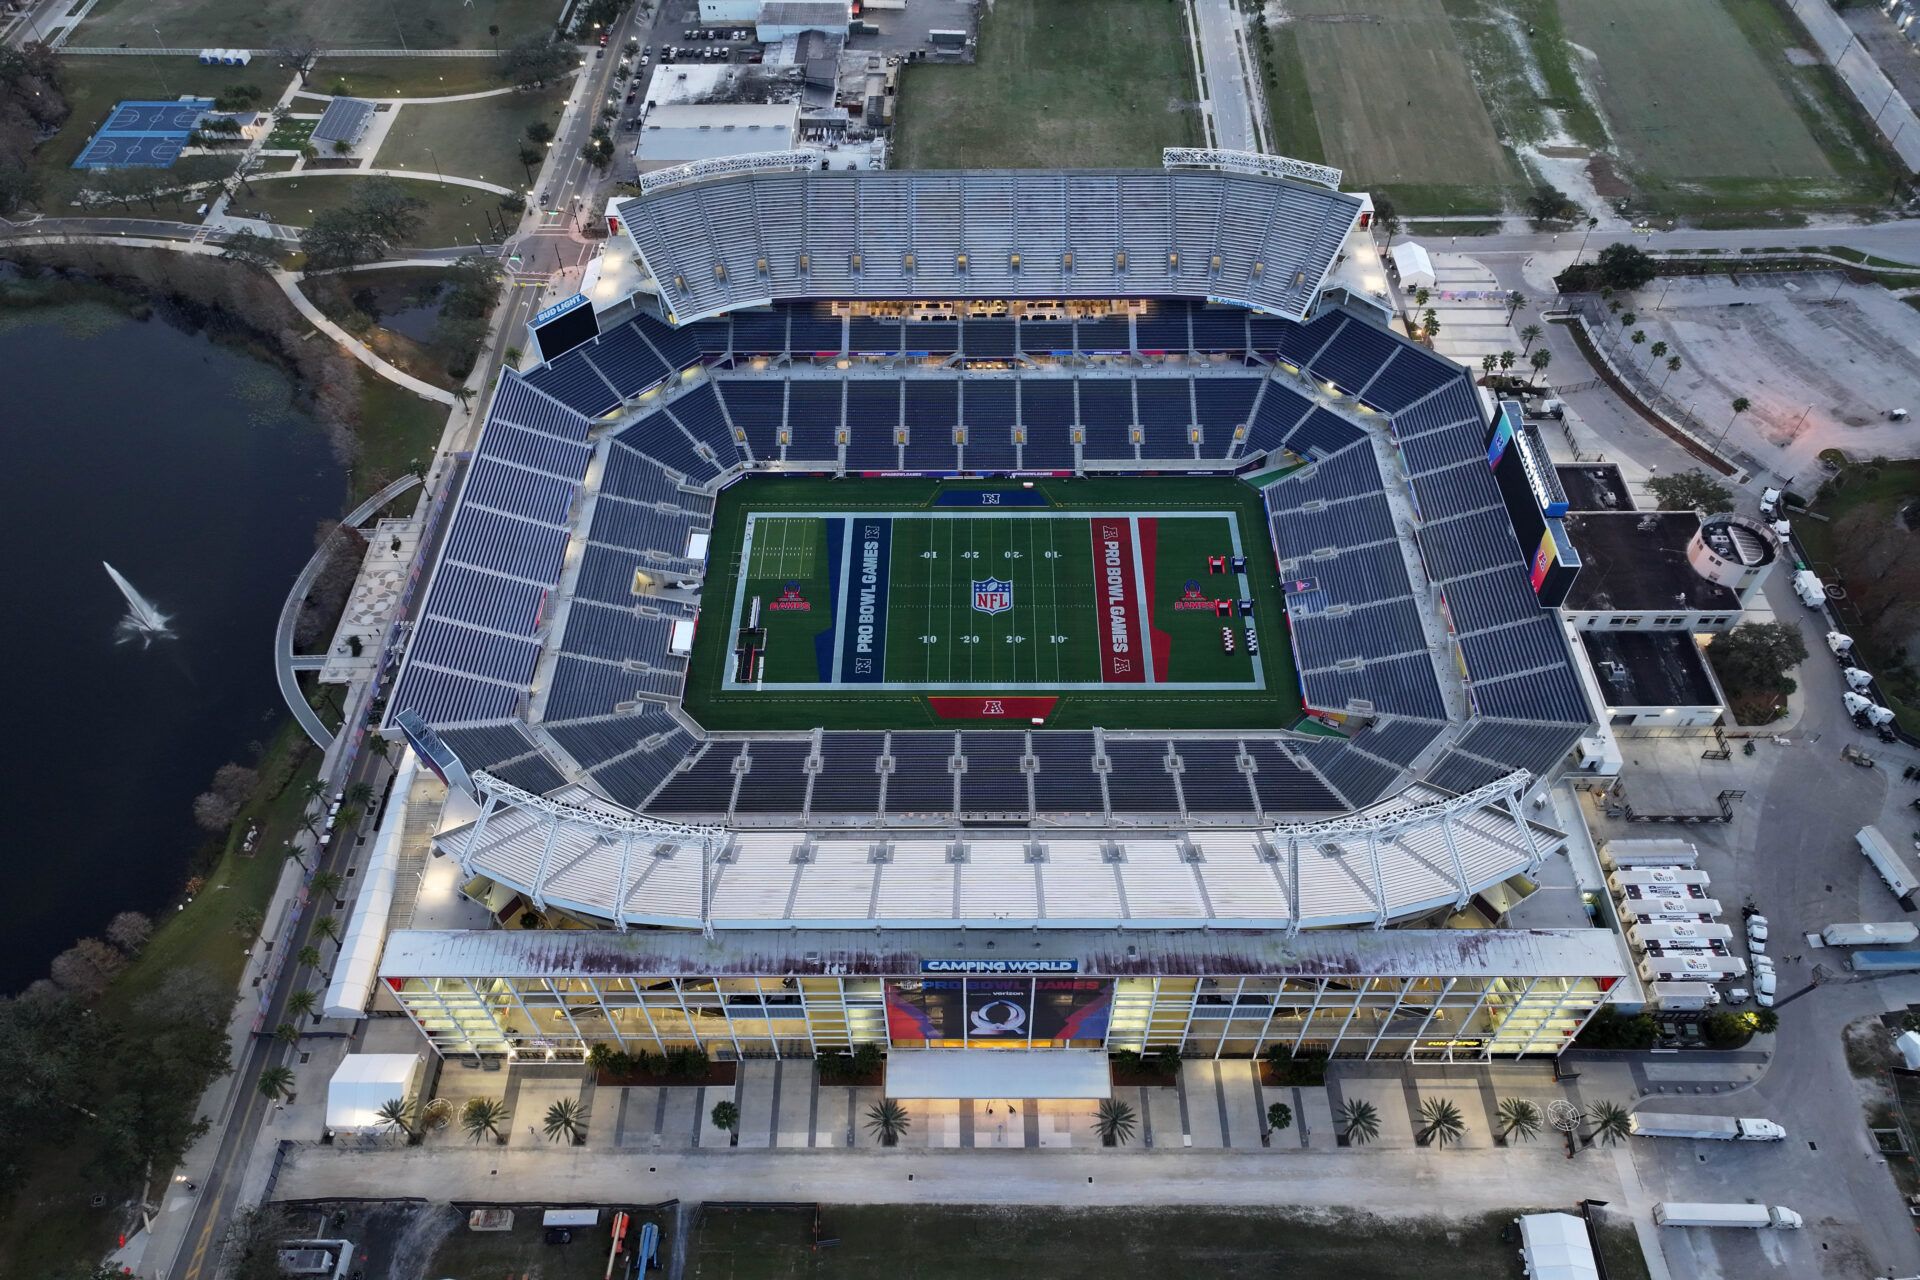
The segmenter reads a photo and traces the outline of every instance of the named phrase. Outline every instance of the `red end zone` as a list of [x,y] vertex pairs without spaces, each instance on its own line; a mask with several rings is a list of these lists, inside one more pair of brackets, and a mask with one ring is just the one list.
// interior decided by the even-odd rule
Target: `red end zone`
[[1097,516],[1089,518],[1094,563],[1102,678],[1105,683],[1144,683],[1147,679],[1146,637],[1136,569],[1134,520],[1129,517]]
[[1058,700],[1057,696],[1012,696],[990,697],[968,696],[929,696],[928,701],[937,716],[944,719],[1007,718],[1032,719],[1049,717]]

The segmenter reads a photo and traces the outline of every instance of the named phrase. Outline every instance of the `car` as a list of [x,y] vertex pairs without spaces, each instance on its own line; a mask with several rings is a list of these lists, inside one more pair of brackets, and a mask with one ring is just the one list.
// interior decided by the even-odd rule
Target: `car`
[[604,47],[596,49],[595,56],[597,60],[605,57],[605,49]]
[[643,67],[650,65],[651,61],[651,56],[647,54],[644,54],[640,56],[639,65]]
[[1755,984],[1755,999],[1762,1008],[1771,1008],[1775,1003],[1776,976],[1771,969],[1759,972]]
[[630,105],[635,101],[637,95],[637,91],[629,91],[625,98],[625,104]]

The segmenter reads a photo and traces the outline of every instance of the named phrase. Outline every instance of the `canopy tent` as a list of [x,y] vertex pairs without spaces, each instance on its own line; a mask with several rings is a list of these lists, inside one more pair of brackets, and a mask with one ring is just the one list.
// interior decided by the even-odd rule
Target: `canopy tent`
[[1527,1275],[1533,1280],[1598,1280],[1599,1274],[1586,1224],[1580,1219],[1564,1212],[1523,1215],[1519,1220]]
[[387,1127],[378,1117],[379,1110],[389,1101],[413,1097],[423,1062],[422,1055],[416,1054],[348,1054],[331,1078],[328,1089],[326,1127],[336,1134],[377,1131]]
[[1421,246],[1409,240],[1392,246],[1390,253],[1402,289],[1410,291],[1422,288],[1432,289],[1435,284],[1435,274],[1429,253]]
[[1101,1100],[1112,1094],[1107,1056],[1100,1051],[975,1049],[911,1051],[888,1054],[884,1096],[895,1099],[1015,1098]]

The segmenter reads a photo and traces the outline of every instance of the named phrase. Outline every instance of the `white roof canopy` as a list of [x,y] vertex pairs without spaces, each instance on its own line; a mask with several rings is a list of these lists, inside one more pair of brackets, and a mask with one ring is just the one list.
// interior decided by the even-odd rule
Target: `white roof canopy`
[[387,1127],[378,1119],[378,1111],[389,1101],[407,1098],[413,1093],[422,1055],[417,1054],[348,1054],[334,1074],[328,1086],[326,1127],[338,1134],[373,1131]]
[[1390,253],[1403,288],[1434,287],[1435,275],[1430,256],[1422,246],[1409,240],[1392,246]]
[[884,1096],[896,1099],[1018,1098],[1107,1099],[1111,1093],[1108,1063],[1103,1051],[978,1049],[905,1051],[888,1055]]
[[1580,1219],[1565,1213],[1526,1214],[1520,1218],[1524,1258],[1531,1280],[1598,1280],[1599,1275],[1586,1226]]

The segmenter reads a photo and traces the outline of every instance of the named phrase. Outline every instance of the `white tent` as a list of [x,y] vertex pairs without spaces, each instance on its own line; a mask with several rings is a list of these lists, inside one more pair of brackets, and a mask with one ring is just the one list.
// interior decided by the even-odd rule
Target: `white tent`
[[1522,1215],[1520,1222],[1526,1274],[1533,1280],[1598,1280],[1599,1275],[1586,1226],[1580,1219],[1564,1213]]
[[1920,1034],[1913,1031],[1905,1031],[1896,1038],[1896,1046],[1902,1056],[1907,1070],[1920,1070]]
[[1435,284],[1435,275],[1430,256],[1423,247],[1410,241],[1391,246],[1390,254],[1402,289],[1410,291],[1422,288],[1432,289]]
[[378,1111],[390,1100],[411,1098],[416,1091],[423,1060],[421,1054],[348,1054],[333,1075],[328,1088],[326,1127],[338,1135],[377,1131],[386,1127],[378,1118]]

